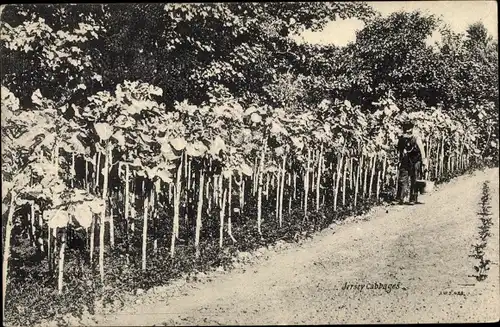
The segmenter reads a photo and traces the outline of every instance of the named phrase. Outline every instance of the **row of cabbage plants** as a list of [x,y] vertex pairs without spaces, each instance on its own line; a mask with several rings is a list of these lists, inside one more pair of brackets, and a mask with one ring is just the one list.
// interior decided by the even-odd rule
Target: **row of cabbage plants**
[[[7,284],[11,234],[15,223],[26,224],[34,247],[45,255],[51,272],[58,275],[57,289],[63,293],[65,251],[68,237],[75,230],[85,232],[90,261],[98,260],[100,279],[104,282],[106,271],[103,257],[119,243],[126,244],[127,262],[133,246],[130,241],[134,234],[142,233],[141,264],[143,271],[148,268],[148,256],[163,246],[174,259],[179,238],[190,238],[198,257],[205,222],[217,213],[219,247],[235,242],[246,235],[234,233],[236,224],[248,223],[240,219],[245,214],[261,236],[263,220],[275,220],[276,229],[282,227],[293,208],[300,208],[306,222],[310,212],[330,205],[335,211],[340,206],[356,207],[361,199],[379,199],[382,194],[394,189],[397,179],[397,157],[395,149],[401,120],[413,119],[424,141],[429,163],[426,178],[438,180],[443,174],[466,168],[481,155],[478,123],[464,115],[459,121],[440,108],[430,108],[408,114],[401,111],[390,98],[374,103],[378,109],[369,114],[346,101],[333,103],[326,100],[313,108],[305,108],[299,113],[257,104],[243,108],[233,97],[214,100],[201,107],[182,102],[169,109],[154,99],[162,94],[161,88],[138,82],[123,82],[112,92],[100,92],[89,98],[89,103],[83,107],[57,104],[43,97],[39,90],[32,95],[35,108],[20,108],[19,102],[8,89],[2,87],[2,158],[5,169],[2,178],[3,213],[8,214],[3,259],[4,286]],[[262,210],[264,203],[272,207],[272,214],[264,216]],[[70,120],[64,115],[69,109],[74,113]],[[157,226],[170,226],[169,232]]]

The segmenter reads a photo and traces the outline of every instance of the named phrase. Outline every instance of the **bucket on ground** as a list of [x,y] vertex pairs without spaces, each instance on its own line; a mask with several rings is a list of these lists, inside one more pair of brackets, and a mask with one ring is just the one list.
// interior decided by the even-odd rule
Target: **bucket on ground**
[[424,194],[432,192],[432,191],[434,188],[434,182],[427,180],[417,180],[416,183],[416,188],[420,194]]

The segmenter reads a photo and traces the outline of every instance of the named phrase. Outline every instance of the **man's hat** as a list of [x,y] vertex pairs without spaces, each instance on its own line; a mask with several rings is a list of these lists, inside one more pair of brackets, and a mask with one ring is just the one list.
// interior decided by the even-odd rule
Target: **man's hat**
[[413,128],[414,127],[414,123],[409,120],[405,120],[402,124],[401,127],[402,125],[403,130],[409,130]]

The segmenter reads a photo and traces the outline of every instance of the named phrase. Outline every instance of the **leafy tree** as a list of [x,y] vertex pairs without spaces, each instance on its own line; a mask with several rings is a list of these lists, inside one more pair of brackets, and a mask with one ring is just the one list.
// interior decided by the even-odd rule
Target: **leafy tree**
[[29,105],[32,93],[39,89],[50,99],[56,100],[59,104],[81,100],[85,95],[92,93],[92,85],[97,84],[101,77],[96,71],[97,67],[93,50],[103,29],[102,24],[103,17],[101,6],[95,5],[82,7],[75,5],[52,6],[42,5],[14,5],[6,7],[2,14],[2,36],[1,45],[3,57],[2,81],[20,100],[23,105]]
[[458,105],[468,107],[472,105],[485,102],[496,101],[498,92],[498,75],[496,72],[498,65],[498,47],[496,43],[491,42],[487,44],[472,42],[470,37],[466,37],[462,34],[445,30],[443,33],[443,42],[439,47],[431,66],[437,79],[430,86],[438,91],[439,98],[444,105],[449,107]]
[[477,22],[469,25],[466,31],[466,37],[465,46],[471,48],[477,47],[484,48],[490,44],[493,39],[482,22]]
[[416,11],[411,13],[405,12],[396,12],[385,18],[381,17],[375,18],[356,34],[356,42],[349,45],[345,55],[352,56],[352,60],[347,64],[346,73],[348,79],[352,79],[355,87],[360,89],[361,94],[355,92],[353,101],[357,103],[361,102],[366,105],[390,92],[394,93],[395,98],[401,100],[414,97],[418,97],[430,105],[433,105],[434,94],[426,87],[432,80],[432,76],[427,68],[432,56],[432,51],[426,44],[426,40],[437,26],[438,21],[436,17]]

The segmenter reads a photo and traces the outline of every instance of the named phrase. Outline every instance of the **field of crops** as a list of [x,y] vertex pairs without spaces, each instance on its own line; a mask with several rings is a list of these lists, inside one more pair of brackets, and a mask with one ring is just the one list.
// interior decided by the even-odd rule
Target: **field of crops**
[[[2,199],[4,311],[8,322],[22,326],[69,312],[92,311],[96,298],[114,301],[121,292],[161,285],[182,273],[229,265],[234,254],[281,240],[296,241],[342,217],[393,197],[398,176],[395,147],[402,120],[413,119],[422,137],[429,162],[428,180],[442,181],[488,162],[498,163],[498,45],[480,24],[472,25],[464,36],[443,29],[443,43],[430,47],[424,41],[439,25],[435,18],[418,13],[399,13],[382,19],[366,3],[338,3],[246,3],[166,5],[9,6],[2,11]],[[296,44],[289,35],[304,28],[320,29],[329,19],[355,17],[366,21],[355,42],[345,47]]]

